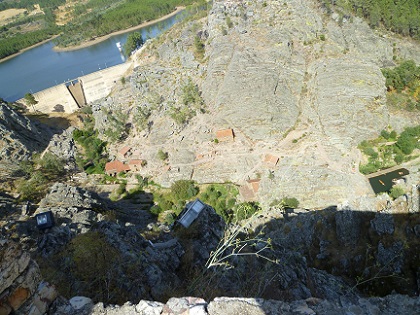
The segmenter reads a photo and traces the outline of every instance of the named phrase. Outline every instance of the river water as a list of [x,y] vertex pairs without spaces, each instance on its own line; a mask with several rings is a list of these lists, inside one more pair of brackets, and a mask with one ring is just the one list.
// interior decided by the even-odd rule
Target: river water
[[[116,46],[117,41],[124,45],[129,33],[113,36],[106,40],[97,44],[78,50],[63,52],[57,52],[53,50],[54,45],[53,41],[48,42],[27,51],[11,59],[0,63],[0,97],[7,101],[12,102],[21,98],[27,93],[34,93],[47,88],[84,75],[109,67],[123,63],[125,59]],[[188,12],[184,10],[165,20],[136,31],[141,32],[144,39],[156,37],[171,27],[177,22],[188,16]]]

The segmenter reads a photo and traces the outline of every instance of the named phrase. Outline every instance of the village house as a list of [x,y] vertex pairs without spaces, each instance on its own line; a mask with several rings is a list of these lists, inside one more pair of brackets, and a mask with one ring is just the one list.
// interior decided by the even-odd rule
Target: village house
[[134,160],[130,160],[128,163],[129,166],[131,171],[140,171],[143,166],[145,162],[144,160],[138,159],[132,159]]
[[219,142],[232,141],[234,138],[234,134],[233,129],[222,129],[224,130],[220,130],[216,131],[216,138]]
[[261,179],[259,178],[255,178],[257,179],[251,179],[247,180],[245,185],[242,185],[239,189],[239,191],[242,197],[245,201],[255,201],[256,199],[256,195],[258,192],[260,184]]
[[110,176],[116,176],[118,173],[123,172],[127,173],[126,172],[130,171],[130,166],[120,161],[116,160],[111,162],[106,163],[105,168],[105,172]]
[[268,155],[265,155],[265,157],[264,161],[267,165],[272,167],[276,166],[279,160],[280,159],[276,156],[270,154],[266,154]]
[[125,146],[119,150],[117,154],[117,156],[120,160],[124,160],[128,158],[131,155],[132,151],[131,153],[132,148],[128,146]]

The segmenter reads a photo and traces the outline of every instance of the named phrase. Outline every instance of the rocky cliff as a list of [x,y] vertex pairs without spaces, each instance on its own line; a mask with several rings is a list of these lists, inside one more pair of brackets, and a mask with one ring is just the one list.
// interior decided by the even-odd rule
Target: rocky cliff
[[[91,105],[99,137],[113,140],[108,146],[110,157],[117,157],[122,146],[130,146],[132,155],[147,161],[138,173],[166,186],[179,179],[192,179],[200,183],[232,182],[253,191],[242,194],[241,199],[260,201],[265,211],[238,225],[226,225],[213,208],[207,207],[189,228],[159,224],[138,205],[111,202],[106,193],[101,197],[89,189],[56,182],[38,205],[21,204],[10,195],[0,194],[0,314],[42,314],[47,310],[53,314],[417,314],[419,306],[420,271],[418,260],[420,222],[419,213],[407,213],[408,196],[393,200],[386,196],[374,197],[366,178],[357,171],[361,156],[356,146],[361,140],[378,135],[388,124],[397,130],[420,121],[417,116],[394,112],[387,107],[384,80],[380,68],[394,64],[394,57],[420,60],[418,45],[368,28],[366,23],[358,18],[327,15],[317,1],[214,1],[207,17],[183,23],[147,45],[135,58],[135,67],[124,83],[119,81],[110,96]],[[35,124],[1,104],[1,163],[15,163],[45,149],[74,162],[75,147],[70,130],[55,132]],[[283,209],[268,205],[286,196],[296,197],[304,208],[315,208],[319,211]],[[51,210],[55,219],[55,226],[44,231],[36,229],[34,214]],[[418,166],[414,164],[406,184],[413,187],[412,204],[417,202]],[[232,137],[216,139],[218,130],[233,129]],[[167,152],[168,158],[163,161],[156,157],[159,151]],[[218,254],[211,267],[208,262]],[[93,175],[88,184],[95,186]]]
[[[361,196],[371,196],[371,190],[365,178],[357,172],[361,158],[357,146],[360,141],[377,136],[382,129],[390,125],[397,130],[418,122],[418,116],[392,112],[386,105],[386,91],[381,68],[394,64],[394,57],[420,60],[417,43],[401,40],[371,29],[363,20],[355,17],[339,18],[338,14],[327,15],[317,1],[296,1],[282,3],[277,1],[214,1],[208,16],[200,20],[186,23],[170,31],[160,39],[149,43],[138,56],[137,65],[130,77],[130,86],[118,87],[106,101],[96,105],[97,126],[100,130],[107,126],[104,112],[126,112],[139,131],[130,131],[125,143],[138,149],[149,164],[144,173],[153,174],[160,183],[167,185],[178,179],[189,178],[201,183],[227,181],[245,185],[247,180],[260,178],[259,192],[255,192],[255,198],[268,205],[275,196],[293,195],[307,208],[320,207],[346,201],[354,202]],[[197,88],[204,102],[198,110],[193,103],[185,106],[184,87],[190,79]],[[232,128],[236,137],[232,142],[215,144],[216,130]],[[169,153],[170,172],[165,172],[156,157],[158,149],[163,149]],[[267,155],[278,157],[279,161],[274,167],[264,160]],[[143,126],[135,118],[138,112],[147,113]],[[120,104],[131,103],[129,112]],[[181,114],[188,119],[177,123]],[[203,53],[199,50],[199,45],[204,45]]]
[[[53,211],[56,226],[43,231],[36,230],[34,220],[15,206],[12,198],[2,198],[2,204],[10,209],[7,217],[1,217],[2,229],[0,272],[1,314],[42,314],[48,309],[50,314],[245,314],[417,314],[420,301],[418,297],[419,283],[418,251],[420,243],[420,218],[418,214],[409,215],[365,212],[332,208],[316,211],[303,211],[265,212],[243,223],[242,227],[227,226],[211,207],[207,207],[189,228],[178,226],[162,229],[142,229],[134,216],[131,221],[121,221],[118,210],[112,215],[105,200],[87,190],[56,183],[37,211]],[[207,262],[219,249],[219,254],[211,267]],[[57,206],[58,194],[68,196]],[[226,298],[221,296],[242,296],[242,298]],[[229,244],[220,252],[221,244]],[[173,296],[200,296],[179,298]]]

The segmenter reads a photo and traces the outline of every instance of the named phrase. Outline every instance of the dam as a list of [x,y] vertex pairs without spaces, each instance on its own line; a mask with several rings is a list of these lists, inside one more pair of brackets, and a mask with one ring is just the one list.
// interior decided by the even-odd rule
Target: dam
[[72,113],[84,106],[109,95],[116,82],[121,79],[127,71],[132,65],[131,61],[111,67],[88,74],[52,87],[32,94],[38,103],[32,106],[27,105],[24,98],[18,100],[17,103],[26,105],[30,112],[34,112],[51,113],[55,112]]

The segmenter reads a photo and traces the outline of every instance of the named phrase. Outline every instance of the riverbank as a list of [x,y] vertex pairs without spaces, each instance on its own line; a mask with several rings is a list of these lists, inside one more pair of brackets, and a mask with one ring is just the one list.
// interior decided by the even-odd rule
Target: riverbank
[[141,29],[148,26],[158,23],[167,19],[177,14],[185,9],[185,7],[177,7],[176,10],[167,15],[161,17],[161,18],[146,22],[136,26],[126,29],[118,31],[100,37],[94,38],[96,39],[86,41],[78,45],[66,47],[61,47],[55,46],[53,49],[58,52],[71,51],[82,49],[97,44],[106,40],[113,36],[123,34]]
[[6,57],[0,59],[0,63],[4,62],[5,61],[9,60],[25,52],[38,46],[40,46],[58,37],[60,35],[55,35],[50,38],[38,43],[20,50],[19,52],[13,54]]

